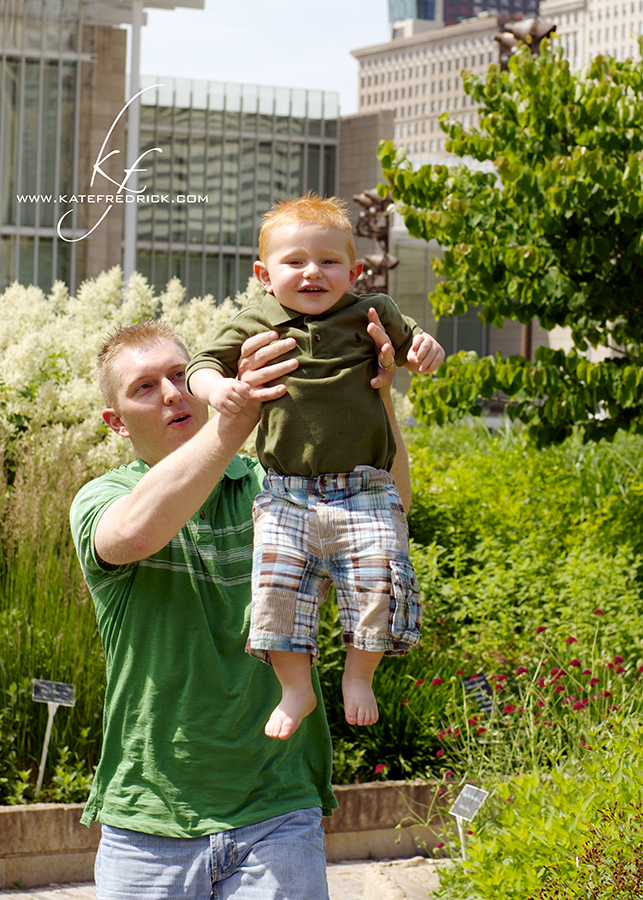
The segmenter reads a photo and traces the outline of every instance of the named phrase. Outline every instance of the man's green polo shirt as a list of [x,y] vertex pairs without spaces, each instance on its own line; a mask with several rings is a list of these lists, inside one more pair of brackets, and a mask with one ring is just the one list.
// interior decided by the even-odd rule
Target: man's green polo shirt
[[249,627],[253,530],[251,507],[265,474],[256,461],[235,457],[203,506],[161,551],[139,562],[108,569],[95,557],[95,531],[102,514],[115,500],[130,493],[149,468],[139,460],[111,471],[82,487],[71,508],[72,531],[85,578],[93,597],[107,665],[103,749],[82,821],[89,825],[93,820],[141,832],[172,837],[197,837],[262,821],[295,810],[317,806],[329,810],[337,805],[330,786],[331,744],[315,670],[312,675],[319,700],[317,707],[288,741],[277,741],[264,735],[264,725],[282,693],[273,669],[244,652]]
[[395,442],[386,411],[379,392],[370,386],[377,369],[377,360],[372,339],[367,331],[369,308],[374,306],[394,346],[396,363],[403,366],[414,335],[422,331],[414,321],[403,316],[392,299],[382,294],[359,296],[347,294],[323,315],[309,316],[284,307],[271,295],[266,295],[261,305],[244,309],[216,335],[212,344],[194,357],[188,368],[188,375],[200,368],[215,368],[227,377],[236,377],[241,345],[250,336],[263,331],[276,330],[281,338],[294,337],[297,343],[296,349],[282,358],[298,357],[300,367],[284,379],[289,391],[280,399],[264,404],[257,439],[257,451],[263,466],[282,474],[315,476],[326,473],[351,471],[360,464],[390,470],[395,454]]

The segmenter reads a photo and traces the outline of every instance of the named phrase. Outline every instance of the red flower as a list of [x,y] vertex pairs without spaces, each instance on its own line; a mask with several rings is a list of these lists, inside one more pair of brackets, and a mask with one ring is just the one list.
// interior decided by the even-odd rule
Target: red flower
[[447,770],[444,774],[444,778],[447,779],[453,778],[454,774],[451,770]]
[[418,679],[415,683],[415,686],[418,686],[425,683],[426,682],[422,679]]
[[643,673],[643,665],[639,666],[638,671],[637,669],[637,674],[639,674]]
[[450,729],[440,731],[438,735],[438,740],[442,740],[449,734],[450,734],[451,729],[449,728]]
[[538,680],[538,685],[541,689],[542,688],[546,686],[546,678],[542,677]]
[[577,642],[577,639],[575,637],[571,636],[569,636],[566,640],[565,642],[568,644],[573,644],[571,643]]
[[565,691],[565,686],[560,684],[555,687],[555,692],[559,693]]
[[504,686],[502,683],[498,682],[499,683],[496,683],[494,687],[496,691],[502,691],[504,690]]
[[481,726],[476,729],[476,735],[479,735],[485,732],[486,732],[487,729],[486,728]]
[[592,687],[599,683],[600,683],[601,679],[597,677],[594,677],[590,679],[590,687]]
[[615,656],[613,661],[615,665],[623,664],[624,660],[625,659],[621,656],[617,655],[618,656]]
[[[455,674],[457,675],[461,675],[463,674],[463,670],[457,670]],[[439,845],[442,846],[444,845]]]
[[550,671],[550,675],[553,676],[557,675],[560,671],[560,669],[558,668],[552,668]]
[[379,764],[375,766],[374,772],[376,775],[386,771],[386,767],[387,768],[385,764]]
[[624,666],[620,665],[618,667],[617,665],[616,672],[618,674],[620,674],[625,671],[625,670]]
[[604,615],[603,611],[599,609],[596,609],[593,613],[593,615]]
[[401,703],[401,705],[405,705],[409,703],[410,702],[407,698],[407,700],[403,700]]
[[539,634],[544,632],[547,630],[545,626],[538,626],[536,630],[536,634]]
[[575,658],[570,661],[569,665],[572,667],[581,667],[581,663],[579,659]]
[[438,686],[442,684],[443,684],[443,679],[439,677],[434,677],[431,682],[432,686]]
[[519,666],[516,671],[516,675],[519,676],[523,674],[527,674],[527,668],[523,666]]
[[612,697],[612,693],[608,691],[604,691],[602,694],[602,696],[606,698],[608,697]]
[[443,848],[445,845],[445,843],[444,842],[440,842],[437,846],[437,849]]
[[453,732],[453,736],[457,736],[461,734],[461,733],[460,729],[455,729]]
[[478,716],[473,716],[472,718],[468,719],[468,724],[471,725],[477,725],[478,723]]
[[540,708],[544,707],[545,706],[545,702],[541,699],[540,699],[536,702],[536,706]]
[[513,704],[508,704],[504,706],[503,711],[506,714],[510,714],[514,712],[516,708]]
[[614,668],[614,664],[610,662],[606,664],[608,669],[613,670]]
[[581,674],[582,675],[590,675],[590,677],[592,673],[591,669],[584,669]]
[[507,676],[505,675],[500,675],[498,676],[497,677],[497,681],[500,682],[507,680]]
[[444,753],[445,752],[443,749],[439,749],[436,754],[436,758],[440,758]]

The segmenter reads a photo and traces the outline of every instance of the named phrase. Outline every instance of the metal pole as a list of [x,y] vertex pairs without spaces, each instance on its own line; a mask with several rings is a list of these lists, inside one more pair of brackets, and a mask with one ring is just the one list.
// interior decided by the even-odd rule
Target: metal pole
[[48,701],[48,719],[45,736],[39,771],[35,794],[36,798],[39,796],[42,788],[44,773],[48,752],[48,748],[50,740],[54,716],[59,706],[59,703]]
[[[131,40],[129,97],[133,97],[139,92],[139,83],[141,30],[143,21],[143,0],[132,0],[132,25]],[[129,278],[136,268],[137,216],[137,203],[126,203],[124,215],[124,239],[123,268],[125,281]],[[138,98],[128,107],[127,130],[127,162],[130,167],[139,156],[140,112],[140,98]],[[127,186],[132,190],[138,190],[138,174],[133,171]]]

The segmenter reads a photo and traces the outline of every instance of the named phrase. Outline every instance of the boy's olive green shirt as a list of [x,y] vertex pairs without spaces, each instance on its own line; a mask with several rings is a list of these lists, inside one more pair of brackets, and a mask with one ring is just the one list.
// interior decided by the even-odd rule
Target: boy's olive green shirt
[[201,368],[214,368],[227,377],[235,377],[242,344],[249,336],[274,329],[283,338],[294,337],[297,347],[283,358],[298,357],[300,367],[284,379],[289,391],[281,398],[264,404],[257,439],[257,452],[263,466],[282,474],[312,477],[322,474],[348,472],[360,464],[390,470],[395,454],[395,442],[386,411],[378,390],[371,388],[370,381],[376,373],[377,361],[373,341],[367,331],[369,307],[374,307],[394,346],[396,364],[403,365],[415,334],[421,333],[419,326],[401,313],[392,299],[382,294],[359,296],[347,294],[327,312],[318,316],[309,316],[284,307],[269,293],[259,306],[245,308],[216,335],[212,344],[195,356],[188,367],[187,376]]

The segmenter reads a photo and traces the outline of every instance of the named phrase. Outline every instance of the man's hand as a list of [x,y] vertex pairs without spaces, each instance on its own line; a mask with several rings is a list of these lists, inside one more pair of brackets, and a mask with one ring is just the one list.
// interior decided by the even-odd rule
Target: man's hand
[[238,379],[250,387],[250,399],[261,402],[277,399],[288,391],[285,383],[274,384],[270,383],[292,373],[299,365],[299,361],[295,358],[279,360],[280,356],[296,348],[296,342],[294,338],[279,339],[279,332],[273,331],[253,335],[244,342],[241,348],[241,355],[238,362]]
[[418,374],[427,374],[433,372],[441,365],[444,360],[445,354],[443,348],[429,333],[423,333],[415,336],[407,355],[407,361],[405,365],[409,370]]
[[367,330],[374,342],[378,363],[377,375],[370,382],[372,387],[376,389],[387,388],[391,386],[396,369],[393,346],[374,308],[370,308],[368,312],[369,322]]

